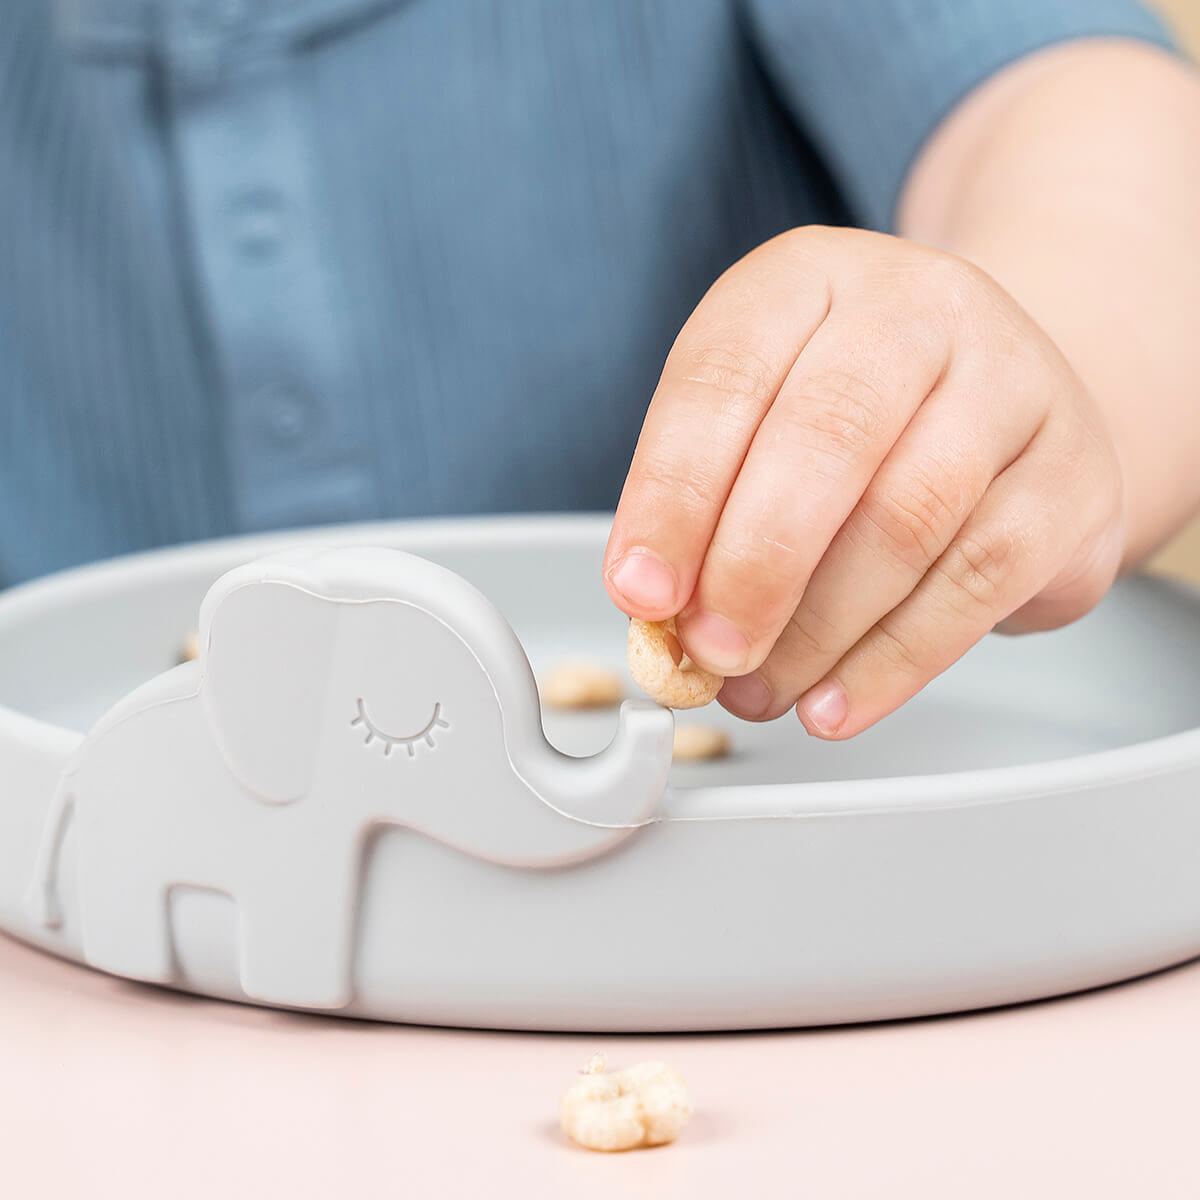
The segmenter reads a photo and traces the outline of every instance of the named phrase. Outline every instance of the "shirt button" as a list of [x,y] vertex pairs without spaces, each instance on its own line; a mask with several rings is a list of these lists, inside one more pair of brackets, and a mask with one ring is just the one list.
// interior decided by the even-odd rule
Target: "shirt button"
[[277,248],[283,237],[286,207],[283,196],[275,189],[262,188],[250,190],[234,195],[229,202],[228,221],[231,239],[236,249],[246,258],[262,258],[268,256]]
[[301,439],[311,423],[312,405],[306,396],[296,388],[285,384],[265,386],[258,394],[257,403],[265,429],[272,439],[282,444],[293,445]]

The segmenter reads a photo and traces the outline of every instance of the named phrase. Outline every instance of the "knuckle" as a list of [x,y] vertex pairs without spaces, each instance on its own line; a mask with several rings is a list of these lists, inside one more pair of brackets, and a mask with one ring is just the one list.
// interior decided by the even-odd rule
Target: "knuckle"
[[844,244],[847,239],[847,231],[837,227],[818,224],[809,224],[790,228],[777,235],[774,241],[804,258],[815,253],[820,253]]
[[670,505],[672,509],[693,513],[706,512],[717,494],[717,481],[711,470],[705,468],[705,464],[696,460],[678,460],[660,457],[647,457],[640,465],[641,485],[648,494]]
[[813,381],[805,387],[802,402],[790,408],[784,418],[793,427],[781,433],[780,437],[792,437],[845,465],[852,464],[881,439],[887,427],[887,401],[881,390],[874,383],[858,374],[846,372],[825,375],[822,379]]
[[976,265],[957,255],[946,252],[940,252],[923,259],[921,265],[922,277],[927,289],[935,294],[947,296],[952,300],[964,299],[975,293],[989,277]]
[[923,260],[920,269],[920,279],[924,295],[939,309],[958,321],[974,325],[973,314],[977,313],[983,300],[990,317],[994,316],[996,286],[981,269],[964,259],[950,253],[939,253]]
[[875,637],[875,649],[890,671],[910,677],[920,677],[926,673],[919,647],[913,646],[901,630],[885,619],[876,626]]
[[946,252],[938,252],[922,260],[923,273],[931,287],[938,289],[950,287],[971,288],[978,284],[984,273],[972,263],[957,255]]
[[[841,243],[838,230],[819,226],[802,226],[783,231],[753,249],[741,262],[770,263],[771,271],[786,268],[796,295],[807,294],[815,300],[823,300],[823,308],[827,313],[832,303],[833,283],[830,271],[832,256],[836,254]],[[730,271],[737,271],[740,264],[736,264]]]
[[710,551],[724,561],[724,566],[733,577],[752,581],[754,594],[761,597],[765,591],[791,593],[798,570],[799,553],[797,549],[764,534],[739,537],[734,540],[716,540]]
[[807,604],[802,602],[790,618],[782,639],[787,648],[789,658],[802,662],[825,660],[839,653],[844,647],[845,636],[843,631],[834,623]]
[[886,551],[908,565],[923,566],[936,558],[942,551],[961,520],[959,497],[948,487],[941,486],[923,474],[915,473],[898,486],[879,490],[869,489],[860,506],[861,519],[884,544]]
[[969,609],[993,612],[999,608],[1019,553],[1018,541],[1009,529],[998,527],[983,534],[966,535],[953,544],[941,563],[941,569],[959,603],[964,602]]
[[773,398],[777,386],[776,368],[760,354],[746,347],[716,346],[711,345],[687,350],[679,361],[680,378],[687,384],[701,392],[717,396],[718,415],[728,409],[732,414],[766,409]]

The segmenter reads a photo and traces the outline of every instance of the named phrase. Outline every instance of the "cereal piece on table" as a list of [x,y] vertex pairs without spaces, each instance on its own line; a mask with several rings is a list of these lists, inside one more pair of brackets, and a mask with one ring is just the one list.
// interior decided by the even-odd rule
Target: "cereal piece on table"
[[180,650],[178,661],[182,663],[195,660],[199,655],[198,632],[194,630],[188,633]]
[[663,1062],[647,1062],[609,1074],[604,1073],[605,1061],[602,1055],[592,1055],[577,1081],[562,1096],[559,1106],[561,1127],[570,1139],[588,1149],[611,1152],[664,1144],[673,1140],[682,1129],[692,1112],[686,1081]]
[[545,673],[540,680],[539,688],[543,702],[551,707],[565,709],[602,708],[618,705],[623,698],[624,686],[621,677],[603,664],[583,659],[562,662]]
[[647,622],[634,618],[630,623],[627,650],[630,672],[636,684],[649,696],[663,706],[678,709],[696,708],[710,703],[716,696],[724,682],[723,677],[705,671],[692,662],[684,653],[676,637],[674,619],[664,622]]
[[730,736],[723,730],[709,726],[686,724],[676,724],[674,736],[673,757],[674,761],[691,761],[710,760],[727,756],[730,751]]

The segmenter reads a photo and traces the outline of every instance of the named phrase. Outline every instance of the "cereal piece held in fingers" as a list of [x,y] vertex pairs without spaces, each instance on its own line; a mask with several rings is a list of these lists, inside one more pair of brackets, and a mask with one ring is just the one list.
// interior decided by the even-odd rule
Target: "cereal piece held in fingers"
[[627,652],[630,671],[635,683],[649,696],[663,706],[678,709],[696,708],[711,703],[725,682],[722,677],[703,670],[686,656],[676,637],[674,619],[664,622],[648,622],[633,618],[630,623]]
[[674,736],[673,758],[675,762],[708,760],[726,757],[730,751],[730,737],[725,731],[711,726],[687,724],[676,724]]
[[618,705],[623,698],[624,686],[621,677],[603,664],[588,660],[578,659],[564,662],[547,671],[539,680],[539,689],[543,703],[554,708],[571,709],[604,708]]

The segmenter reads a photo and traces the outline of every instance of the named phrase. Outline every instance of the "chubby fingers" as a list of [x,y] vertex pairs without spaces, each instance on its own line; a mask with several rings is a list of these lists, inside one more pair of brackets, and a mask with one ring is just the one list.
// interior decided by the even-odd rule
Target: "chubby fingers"
[[663,620],[678,613],[694,589],[706,551],[755,433],[802,349],[827,316],[830,302],[830,279],[794,239],[779,238],[760,247],[734,265],[712,286],[678,335],[648,409],[613,524],[603,566],[605,584],[613,601],[627,614],[646,620]]
[[799,602],[765,662],[754,674],[729,681],[720,698],[737,715],[756,720],[772,719],[787,711],[808,688],[817,683],[876,622],[904,600],[948,547],[996,479],[1026,448],[1046,418],[1047,398],[1037,390],[1013,388],[1004,404],[995,403],[996,388],[1004,385],[994,364],[967,356],[955,360],[912,420],[870,482],[815,569]]
[[889,238],[878,270],[866,269],[857,244],[844,233],[800,231],[768,243],[722,276],[681,332],[652,401],[617,513],[605,561],[605,582],[616,604],[631,615],[657,620],[676,614],[679,636],[690,656],[702,666],[729,676],[758,667],[786,626],[817,564],[869,481],[946,367],[952,336],[936,290],[919,277],[930,268]]
[[933,317],[916,323],[896,292],[870,295],[851,286],[836,294],[829,316],[809,340],[757,430],[706,551],[693,594],[676,622],[680,639],[696,662],[723,675],[740,675],[762,663],[791,618],[820,560],[887,455],[940,377],[950,352],[948,330]]
[[[821,680],[800,696],[796,711],[810,734],[839,740],[859,733],[904,703],[996,626],[1036,598],[1053,597],[1056,610],[1047,626],[1082,615],[1101,598],[1118,571],[1122,542],[1105,481],[1115,469],[1115,463],[1080,446],[1079,432],[1057,430],[1049,424],[1033,439],[1025,453],[999,475],[969,519],[907,597],[864,634]],[[1046,479],[1058,480],[1058,486],[1048,494]]]

